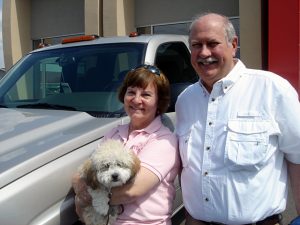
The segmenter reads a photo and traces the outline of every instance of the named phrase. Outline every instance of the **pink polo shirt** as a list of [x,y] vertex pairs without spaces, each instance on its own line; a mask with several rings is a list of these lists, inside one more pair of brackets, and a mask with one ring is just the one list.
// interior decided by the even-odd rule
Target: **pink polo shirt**
[[105,137],[106,140],[110,138],[119,140],[126,144],[124,145],[133,150],[138,156],[141,162],[141,165],[156,174],[160,181],[159,185],[155,187],[148,193],[132,203],[124,205],[124,211],[118,218],[114,225],[124,225],[143,224],[156,225],[158,224],[171,225],[172,202],[173,202],[175,195],[175,191],[174,180],[179,170],[180,163],[178,151],[178,145],[176,136],[166,127],[162,123],[159,115],[149,126],[143,129],[132,132],[127,141],[128,131],[128,124],[119,126],[111,130]]

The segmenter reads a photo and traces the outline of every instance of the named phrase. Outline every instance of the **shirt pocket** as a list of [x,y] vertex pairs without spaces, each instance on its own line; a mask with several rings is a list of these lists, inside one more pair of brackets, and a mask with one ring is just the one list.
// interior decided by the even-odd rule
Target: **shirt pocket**
[[268,130],[270,127],[270,123],[267,121],[236,120],[232,120],[228,122],[228,130],[225,149],[225,165],[228,166],[230,170],[259,170],[264,164],[267,160],[268,147],[269,137]]
[[182,165],[183,167],[187,167],[188,163],[188,157],[189,159],[188,150],[189,149],[188,146],[189,142],[191,133],[191,130],[187,130],[178,135],[179,143],[179,149]]

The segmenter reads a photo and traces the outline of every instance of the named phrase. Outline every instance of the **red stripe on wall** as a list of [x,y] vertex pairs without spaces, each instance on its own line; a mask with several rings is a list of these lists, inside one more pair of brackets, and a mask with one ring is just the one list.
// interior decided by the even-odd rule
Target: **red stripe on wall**
[[268,7],[269,20],[268,29],[268,70],[272,71],[288,79],[297,90],[300,95],[300,73],[299,64],[300,60],[299,56],[300,54],[299,31],[299,23],[300,19],[299,14],[299,4],[300,0],[290,0],[286,1],[274,0],[268,0]]

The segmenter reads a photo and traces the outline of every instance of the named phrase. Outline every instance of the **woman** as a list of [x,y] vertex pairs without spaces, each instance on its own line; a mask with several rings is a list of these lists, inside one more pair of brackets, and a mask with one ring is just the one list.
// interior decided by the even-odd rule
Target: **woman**
[[[125,146],[133,150],[138,156],[141,162],[141,168],[133,182],[117,188],[112,189],[112,196],[110,202],[113,205],[123,204],[125,210],[119,215],[115,225],[144,224],[155,224],[171,225],[172,204],[175,194],[174,180],[179,170],[180,163],[177,146],[177,140],[174,134],[166,127],[161,123],[161,114],[165,113],[168,107],[170,98],[170,90],[169,83],[166,77],[161,73],[157,67],[149,65],[142,65],[127,73],[119,92],[119,100],[124,104],[124,108],[127,114],[131,118],[129,124],[121,125],[111,130],[103,139],[117,139],[124,143]],[[90,204],[90,197],[87,193],[85,183],[75,175],[73,179],[73,185],[76,195],[76,210],[79,216],[81,215],[81,209],[83,205]]]

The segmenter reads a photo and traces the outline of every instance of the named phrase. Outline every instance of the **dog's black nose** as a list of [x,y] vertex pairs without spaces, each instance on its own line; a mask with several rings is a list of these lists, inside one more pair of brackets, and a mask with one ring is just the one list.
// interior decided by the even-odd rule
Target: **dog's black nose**
[[118,181],[118,179],[119,175],[117,173],[113,173],[115,174],[112,174],[112,180],[114,181]]

